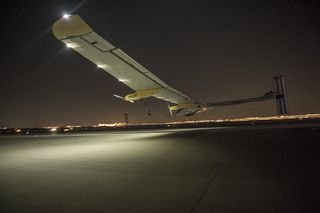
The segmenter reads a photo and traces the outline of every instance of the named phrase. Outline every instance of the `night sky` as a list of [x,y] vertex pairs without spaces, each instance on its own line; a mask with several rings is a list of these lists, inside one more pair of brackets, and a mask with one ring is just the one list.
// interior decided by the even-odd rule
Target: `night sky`
[[[282,74],[286,77],[290,114],[320,113],[320,53],[320,27],[319,8],[310,1],[230,1],[226,0],[212,1],[131,1],[33,1],[10,1],[1,4],[1,70],[0,87],[1,91],[0,114],[0,126],[21,127],[68,125],[89,125],[101,123],[123,122],[123,112],[128,112],[132,123],[178,120],[184,117],[170,119],[165,102],[152,98],[148,101],[153,116],[147,117],[142,103],[130,104],[113,97],[113,94],[126,95],[132,91],[123,84],[75,52],[67,48],[52,35],[51,25],[66,12],[80,15],[96,32],[136,60],[169,85],[200,102],[212,102],[258,96],[272,89],[272,76]],[[276,114],[275,101],[212,109],[204,114],[197,115],[189,119],[213,119],[268,115]]]

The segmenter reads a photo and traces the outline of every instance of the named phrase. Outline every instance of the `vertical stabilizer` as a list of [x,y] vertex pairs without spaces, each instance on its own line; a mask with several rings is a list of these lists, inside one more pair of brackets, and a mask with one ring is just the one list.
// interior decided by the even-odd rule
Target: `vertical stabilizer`
[[289,113],[288,106],[287,96],[286,92],[285,83],[284,77],[281,75],[279,76],[277,76],[273,77],[274,83],[274,90],[277,94],[276,96],[276,100],[277,110],[279,115],[287,114]]

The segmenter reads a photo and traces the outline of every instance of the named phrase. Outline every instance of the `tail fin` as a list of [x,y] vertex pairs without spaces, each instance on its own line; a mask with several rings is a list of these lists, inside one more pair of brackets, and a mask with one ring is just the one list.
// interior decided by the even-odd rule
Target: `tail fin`
[[273,77],[274,85],[274,89],[277,94],[276,97],[276,102],[278,114],[280,115],[289,113],[287,96],[286,92],[285,83],[284,77],[281,75],[279,76],[275,76]]

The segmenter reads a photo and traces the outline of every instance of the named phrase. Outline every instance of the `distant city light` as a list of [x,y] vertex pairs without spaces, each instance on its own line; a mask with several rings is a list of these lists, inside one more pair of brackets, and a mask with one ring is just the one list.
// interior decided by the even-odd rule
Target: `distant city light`
[[148,128],[148,126],[157,128],[157,126],[164,126],[172,128],[177,127],[184,125],[192,125],[189,127],[197,127],[198,124],[200,128],[204,123],[204,125],[215,126],[215,124],[224,123],[231,126],[235,123],[240,122],[247,122],[243,124],[249,124],[253,125],[258,124],[264,124],[264,122],[258,122],[261,121],[293,120],[301,120],[316,119],[320,119],[320,114],[305,114],[301,115],[282,115],[254,117],[232,118],[223,119],[207,120],[185,120],[181,121],[161,122],[155,122],[134,124],[134,123],[129,124],[123,123],[101,123],[96,125],[88,126],[79,125],[57,126],[51,126],[43,127],[39,129],[37,128],[16,128],[0,127],[0,133],[9,134],[11,133],[16,134],[30,134],[37,133],[42,131],[41,129],[46,129],[48,132],[55,133],[65,133],[73,131],[82,131],[91,130],[95,128],[120,128],[127,127]]
[[109,124],[101,124],[95,125],[92,127],[117,127],[126,126],[126,124],[124,123],[113,123]]

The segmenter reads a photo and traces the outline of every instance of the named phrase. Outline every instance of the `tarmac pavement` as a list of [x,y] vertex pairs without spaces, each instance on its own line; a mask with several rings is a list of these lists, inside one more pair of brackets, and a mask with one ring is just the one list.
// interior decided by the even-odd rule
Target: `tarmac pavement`
[[308,127],[292,128],[224,128],[176,130],[123,131],[115,132],[28,136],[0,136],[0,212],[176,212],[320,212],[319,202],[320,158],[320,129]]

